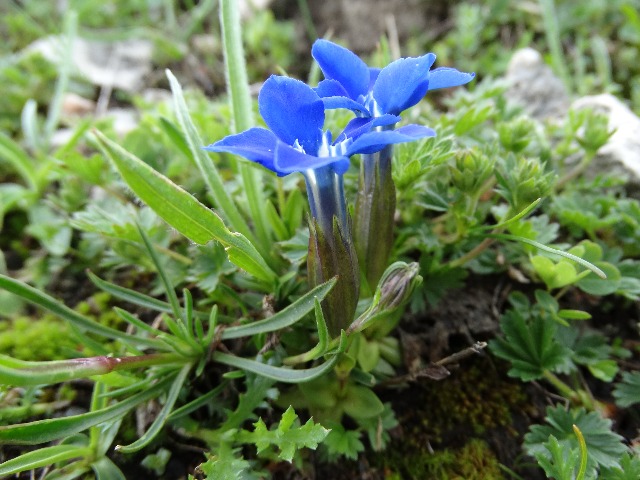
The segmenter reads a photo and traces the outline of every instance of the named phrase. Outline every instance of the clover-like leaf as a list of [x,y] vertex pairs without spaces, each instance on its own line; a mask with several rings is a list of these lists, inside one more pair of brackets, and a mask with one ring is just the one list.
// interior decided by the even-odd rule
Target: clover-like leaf
[[521,313],[515,310],[510,310],[503,315],[500,324],[504,337],[490,341],[490,349],[497,356],[511,362],[512,366],[508,373],[509,376],[516,377],[524,381],[529,381],[541,378],[546,371],[565,371],[571,366],[570,359],[571,351],[555,339],[557,325],[552,319],[539,317],[527,322]]
[[563,406],[547,407],[546,425],[535,425],[531,427],[529,433],[525,435],[524,446],[529,454],[536,456],[547,451],[544,444],[548,441],[550,434],[556,437],[561,445],[568,444],[571,449],[578,449],[579,445],[573,429],[574,424],[582,433],[587,447],[589,468],[602,467],[612,468],[619,467],[622,455],[627,451],[627,447],[622,443],[623,438],[611,430],[611,421],[603,418],[596,412],[588,412],[583,408],[575,410],[566,410]]
[[633,372],[624,372],[622,375],[622,381],[616,385],[613,394],[616,400],[617,405],[621,407],[628,407],[637,403],[640,403],[640,371],[635,371]]
[[621,458],[619,467],[605,468],[600,472],[599,480],[635,480],[640,478],[640,456],[627,453]]

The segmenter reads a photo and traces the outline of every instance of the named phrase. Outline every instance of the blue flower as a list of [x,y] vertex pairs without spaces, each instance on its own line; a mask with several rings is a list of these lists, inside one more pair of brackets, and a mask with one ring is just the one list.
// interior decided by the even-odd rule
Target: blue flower
[[368,67],[359,57],[349,50],[327,40],[319,39],[312,46],[312,55],[318,63],[326,79],[320,82],[316,89],[328,109],[347,108],[364,117],[375,117],[387,114],[397,115],[418,103],[428,91],[466,84],[474,78],[475,74],[462,72],[452,68],[443,67],[430,70],[437,57],[431,53],[418,57],[402,58],[391,63],[382,70]]
[[393,131],[370,131],[374,128],[395,124],[400,118],[390,114],[383,114],[376,118],[354,118],[334,141],[331,132],[323,130],[325,118],[325,106],[318,93],[301,81],[286,77],[273,75],[264,84],[258,98],[259,110],[269,129],[256,127],[235,135],[231,135],[204,148],[209,151],[234,153],[260,164],[282,176],[295,172],[306,172],[328,166],[341,174],[348,169],[350,156],[359,153],[371,153],[376,152],[391,144],[406,142],[435,135],[434,130],[418,125],[408,125]]

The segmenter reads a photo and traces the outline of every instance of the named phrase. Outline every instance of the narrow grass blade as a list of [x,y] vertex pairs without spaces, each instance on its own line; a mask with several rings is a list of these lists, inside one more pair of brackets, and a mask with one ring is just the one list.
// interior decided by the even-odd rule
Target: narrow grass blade
[[336,280],[332,279],[327,282],[316,287],[290,305],[274,315],[272,317],[245,325],[234,327],[230,327],[224,330],[221,339],[229,339],[250,336],[261,333],[265,333],[279,330],[292,325],[299,321],[301,318],[313,309],[316,299],[321,302],[335,284]]
[[515,235],[505,234],[487,234],[488,237],[508,240],[517,241],[531,245],[541,250],[567,258],[576,262],[583,266],[603,279],[607,278],[606,274],[601,269],[589,262],[577,256],[567,252],[553,248],[536,241]]
[[89,448],[83,447],[76,445],[54,445],[56,446],[47,447],[26,453],[17,457],[0,464],[0,477],[4,477],[10,475],[47,466],[59,462],[76,458],[88,457],[92,453]]
[[95,425],[113,420],[124,415],[139,404],[162,394],[169,387],[175,376],[170,376],[151,387],[105,409],[73,416],[42,420],[26,423],[7,426],[0,426],[0,445],[10,444],[17,445],[35,445],[52,441],[81,432]]
[[125,453],[133,453],[139,451],[150,443],[164,426],[168,419],[172,411],[174,405],[192,367],[192,365],[185,365],[177,375],[170,388],[164,406],[146,432],[136,441],[126,446],[116,446],[116,450]]
[[137,338],[139,337],[132,338],[129,334],[103,325],[81,315],[77,312],[66,306],[47,294],[36,289],[24,283],[4,275],[0,274],[0,288],[10,292],[33,304],[41,307],[57,315],[70,323],[82,331],[90,332],[96,334],[109,338],[118,339],[127,342],[135,341],[135,343],[151,346],[157,345],[157,341],[153,339]]

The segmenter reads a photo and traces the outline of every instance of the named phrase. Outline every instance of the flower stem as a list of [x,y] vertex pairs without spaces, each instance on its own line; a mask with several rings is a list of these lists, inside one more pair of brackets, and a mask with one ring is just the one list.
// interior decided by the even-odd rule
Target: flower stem
[[549,370],[544,370],[543,377],[556,388],[561,395],[568,399],[572,401],[578,397],[577,392],[564,382],[558,377]]
[[[233,127],[236,132],[244,131],[254,126],[252,103],[249,88],[242,39],[238,2],[234,0],[220,0],[220,15],[224,52],[227,89],[232,107],[233,117]],[[262,183],[262,173],[252,165],[246,162],[239,162],[239,168],[248,205],[258,238],[263,248],[271,244],[271,233],[266,222],[267,217],[265,208],[266,202],[263,192]]]

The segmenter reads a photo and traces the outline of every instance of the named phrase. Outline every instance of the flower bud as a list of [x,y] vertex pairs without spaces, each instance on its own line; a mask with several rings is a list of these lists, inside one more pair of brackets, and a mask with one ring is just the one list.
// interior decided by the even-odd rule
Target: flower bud
[[[377,288],[371,305],[349,328],[348,332],[360,331],[370,326],[375,322],[396,312],[409,301],[416,287],[422,283],[422,278],[419,274],[419,267],[418,263],[413,262],[409,264],[402,262],[395,262],[387,268],[380,281]],[[385,335],[395,326],[391,324],[382,327],[382,331],[377,331],[375,335],[379,337]]]

